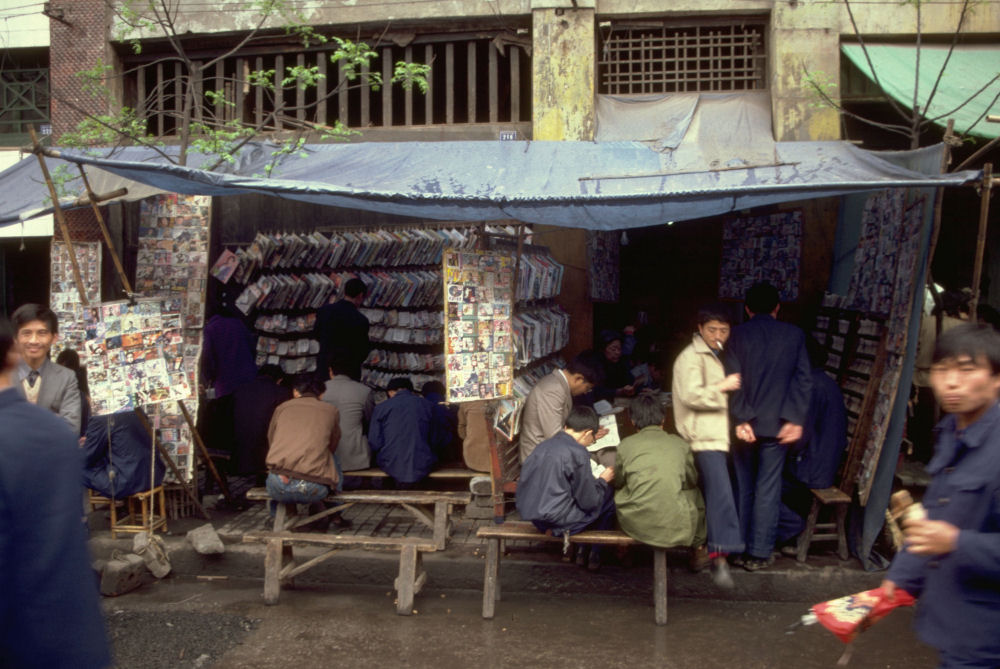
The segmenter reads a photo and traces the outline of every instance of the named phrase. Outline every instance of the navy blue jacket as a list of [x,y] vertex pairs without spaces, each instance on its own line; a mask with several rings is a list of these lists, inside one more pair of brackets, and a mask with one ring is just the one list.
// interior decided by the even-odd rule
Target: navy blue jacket
[[730,396],[730,409],[734,424],[749,422],[758,439],[775,438],[785,422],[804,426],[809,406],[811,383],[811,368],[805,345],[805,336],[800,329],[790,324],[781,322],[766,314],[759,314],[734,329],[728,346],[727,365],[729,373],[741,373],[742,379],[741,388]]
[[941,556],[919,556],[903,551],[896,555],[887,578],[919,599],[915,623],[919,638],[933,647],[969,662],[968,667],[1000,667],[1000,405],[994,405],[984,416],[963,431],[957,430],[955,416],[948,416],[938,425],[935,454],[926,468],[933,478],[922,500],[929,519],[947,521],[960,529],[956,550]]
[[833,487],[847,441],[847,428],[846,411],[840,388],[822,369],[812,369],[812,388],[808,416],[803,427],[803,436],[789,464],[794,477],[810,488],[826,488]]
[[414,483],[426,477],[436,463],[441,437],[433,428],[432,413],[434,409],[428,400],[404,389],[375,407],[370,424],[368,441],[378,466],[397,482]]
[[[88,424],[84,449],[84,485],[107,497],[121,499],[150,488],[150,459],[153,449],[151,438],[135,412],[128,412],[93,417]],[[162,483],[166,465],[156,456],[154,467],[155,485]]]
[[87,548],[85,528],[81,521],[82,478],[82,454],[77,444],[77,436],[62,417],[28,403],[14,389],[0,390],[0,572],[0,666],[15,668],[44,667],[53,668],[92,669],[109,666],[111,661],[99,598]]
[[516,506],[521,517],[536,524],[541,529],[562,529],[586,526],[598,518],[609,489],[608,482],[593,476],[588,451],[563,430],[552,437],[542,442],[528,455],[522,466],[516,494]]

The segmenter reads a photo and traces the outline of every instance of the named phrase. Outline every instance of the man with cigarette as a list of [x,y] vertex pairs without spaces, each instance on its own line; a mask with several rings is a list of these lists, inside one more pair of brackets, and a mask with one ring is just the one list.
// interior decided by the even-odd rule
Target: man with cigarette
[[891,601],[897,587],[918,598],[915,626],[919,639],[939,650],[940,668],[1000,668],[1000,405],[1000,334],[987,325],[962,324],[942,334],[935,345],[929,380],[938,404],[949,414],[938,425],[934,454],[926,470],[933,476],[922,501],[927,514],[912,514],[903,521],[905,548],[896,555],[882,586]]

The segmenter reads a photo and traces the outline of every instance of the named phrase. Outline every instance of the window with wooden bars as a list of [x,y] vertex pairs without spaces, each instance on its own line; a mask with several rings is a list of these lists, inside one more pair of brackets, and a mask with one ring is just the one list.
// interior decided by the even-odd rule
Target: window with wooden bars
[[[499,40],[493,35],[478,34],[465,36],[417,36],[408,46],[383,45],[372,48],[379,55],[369,66],[381,74],[384,81],[390,81],[395,63],[401,61],[431,65],[427,93],[388,84],[377,89],[359,80],[340,86],[345,79],[343,68],[329,59],[336,47],[328,45],[290,51],[274,48],[245,51],[225,59],[195,75],[196,91],[224,91],[224,98],[213,102],[199,94],[200,105],[195,108],[195,120],[214,121],[240,120],[251,126],[263,126],[265,131],[291,130],[306,124],[332,125],[336,120],[353,129],[490,124],[530,124],[531,62],[524,45]],[[173,136],[183,107],[178,83],[189,76],[179,60],[157,60],[146,56],[146,62],[126,61],[126,99],[148,122],[150,134]],[[288,88],[279,94],[248,84],[249,73],[273,69],[275,82],[280,82],[288,67],[295,66],[316,66],[325,77],[312,88]],[[197,69],[213,57],[206,51],[196,63]]]
[[599,33],[598,55],[599,93],[621,95],[690,92],[760,90],[766,88],[765,21],[760,22],[718,23],[686,25],[646,23],[642,24],[614,23],[602,26]]
[[41,126],[48,124],[50,120],[50,75],[47,54],[37,54],[32,50],[25,54],[19,54],[13,49],[4,54],[0,63],[0,135],[18,135],[27,133],[30,125]]

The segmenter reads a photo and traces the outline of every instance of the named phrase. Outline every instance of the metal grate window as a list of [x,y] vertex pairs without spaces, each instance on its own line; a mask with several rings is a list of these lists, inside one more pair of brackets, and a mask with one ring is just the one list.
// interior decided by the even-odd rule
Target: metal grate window
[[681,26],[651,25],[636,26],[614,25],[601,31],[599,50],[599,93],[624,95],[658,93],[757,90],[766,88],[766,55],[764,41],[765,24],[742,24]]
[[26,133],[29,126],[48,123],[50,117],[49,102],[49,68],[6,68],[0,71],[0,134],[9,134]]

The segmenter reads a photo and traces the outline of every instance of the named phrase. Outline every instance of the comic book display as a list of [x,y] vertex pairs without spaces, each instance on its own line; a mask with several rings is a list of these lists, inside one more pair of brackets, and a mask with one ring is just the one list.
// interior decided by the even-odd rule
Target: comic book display
[[446,385],[448,401],[456,402],[509,397],[511,393],[513,364],[512,318],[514,262],[511,257],[494,252],[446,250],[444,254],[446,361]]
[[801,209],[760,216],[730,218],[725,221],[723,229],[722,255],[718,295],[720,299],[742,300],[750,286],[761,281],[767,281],[777,288],[782,302],[794,301],[798,297],[803,215]]
[[[81,356],[81,363],[86,364],[86,354],[85,347],[86,335],[83,325],[83,307],[75,281],[68,248],[64,242],[52,241],[50,255],[50,307],[57,317],[60,328],[59,335],[52,347],[53,360],[63,349],[73,349]],[[73,245],[82,281],[89,305],[98,305],[101,298],[101,244],[96,242],[74,242]]]

